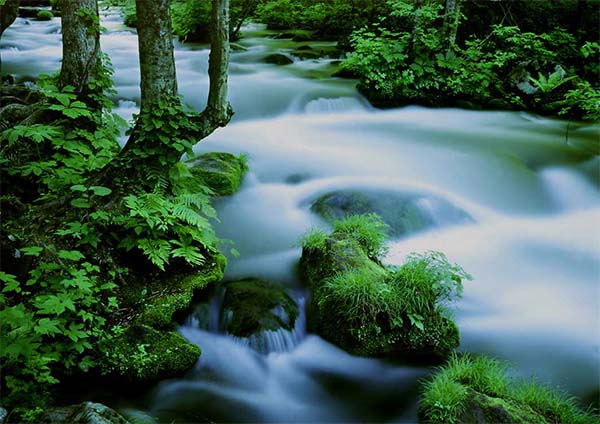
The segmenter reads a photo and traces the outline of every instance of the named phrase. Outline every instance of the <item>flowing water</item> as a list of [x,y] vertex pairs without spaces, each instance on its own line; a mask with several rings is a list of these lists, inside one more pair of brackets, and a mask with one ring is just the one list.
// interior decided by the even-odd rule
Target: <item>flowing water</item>
[[[236,112],[233,121],[197,146],[197,151],[225,151],[248,154],[250,171],[237,195],[215,201],[221,222],[216,226],[219,236],[233,240],[241,257],[230,258],[226,278],[260,277],[281,283],[303,307],[306,295],[295,273],[300,252],[296,241],[312,226],[328,227],[309,207],[319,196],[344,190],[419,195],[415,206],[437,224],[392,240],[387,261],[398,265],[410,251],[441,250],[475,277],[465,288],[464,298],[452,308],[462,333],[461,351],[489,354],[513,363],[519,376],[531,376],[585,398],[600,386],[600,263],[599,128],[511,112],[488,112],[410,107],[384,111],[375,110],[354,90],[355,82],[328,77],[334,69],[334,60],[297,60],[286,68],[260,63],[263,56],[276,51],[288,53],[299,43],[272,38],[259,26],[249,26],[231,59],[231,101]],[[351,356],[314,335],[306,333],[303,314],[293,332],[271,332],[249,341],[226,336],[216,321],[202,329],[192,315],[179,331],[203,350],[202,357],[185,378],[160,383],[144,398],[128,404],[162,421],[262,421],[282,422],[377,421],[414,422],[416,418],[419,381],[432,370]],[[18,19],[2,38],[3,71],[25,81],[56,70],[61,63],[60,21],[34,22]],[[139,77],[136,34],[123,27],[120,15],[104,10],[103,50],[109,54],[116,69],[117,112],[127,118],[137,111]],[[204,106],[207,90],[208,49],[206,45],[175,44],[179,87],[186,100],[199,110]],[[218,295],[209,304],[209,316],[219,316]],[[469,220],[452,221],[450,214],[461,210]]]

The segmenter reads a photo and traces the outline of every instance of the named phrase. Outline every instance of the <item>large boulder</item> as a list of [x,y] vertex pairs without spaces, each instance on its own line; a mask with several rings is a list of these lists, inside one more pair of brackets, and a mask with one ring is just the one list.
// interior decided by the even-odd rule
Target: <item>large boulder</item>
[[460,343],[459,331],[454,322],[447,317],[441,303],[452,298],[455,291],[460,290],[461,279],[470,277],[457,266],[450,265],[442,254],[413,255],[403,267],[393,268],[384,267],[379,260],[385,252],[385,237],[382,231],[385,225],[374,215],[351,217],[335,223],[334,230],[330,235],[316,230],[304,238],[300,266],[302,274],[312,291],[312,299],[309,309],[309,324],[313,330],[324,338],[353,354],[368,356],[393,354],[408,359],[438,359],[449,355]]
[[192,162],[190,171],[215,193],[215,195],[221,196],[225,196],[233,194],[239,189],[244,175],[248,169],[246,158],[243,156],[236,156],[230,153],[222,152],[209,152],[195,157]]
[[571,397],[530,380],[525,381],[513,380],[506,376],[509,370],[505,365],[496,360],[485,357],[459,356],[454,355],[449,362],[424,385],[422,400],[419,407],[420,422],[441,424],[470,423],[477,424],[494,424],[498,423],[533,424],[567,423],[574,424],[600,423],[600,417],[590,412],[583,411]]
[[240,337],[246,337],[266,331],[275,331],[281,329],[291,331],[298,316],[298,307],[294,301],[279,284],[253,278],[225,283],[225,291],[222,314],[222,320],[227,333]]
[[328,193],[321,196],[312,204],[311,210],[331,223],[351,215],[373,213],[377,213],[389,227],[389,233],[391,237],[398,237],[415,233],[428,228],[472,222],[472,218],[466,213],[441,197],[426,193],[416,192],[401,192],[390,190],[369,190],[345,189]]

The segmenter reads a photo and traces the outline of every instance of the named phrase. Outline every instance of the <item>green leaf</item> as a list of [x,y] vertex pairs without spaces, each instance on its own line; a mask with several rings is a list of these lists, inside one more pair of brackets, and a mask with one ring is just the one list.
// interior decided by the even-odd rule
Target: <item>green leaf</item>
[[89,188],[95,195],[100,196],[105,196],[109,195],[112,191],[112,190],[106,187],[100,186],[93,186]]
[[86,199],[80,198],[76,199],[73,199],[70,203],[72,206],[85,209],[90,208],[90,204],[89,203]]
[[83,185],[77,184],[79,185],[74,185],[70,187],[71,192],[72,191],[76,191],[83,192],[87,191],[87,188]]
[[47,335],[58,334],[62,332],[57,326],[61,321],[49,318],[41,318],[38,322],[34,329],[37,334],[43,335]]
[[2,292],[7,292],[14,291],[17,293],[21,292],[20,283],[16,280],[16,276],[11,274],[6,273],[2,271],[0,271],[0,281],[4,282],[4,286]]
[[78,261],[85,258],[85,256],[80,252],[75,250],[69,251],[65,250],[61,250],[58,252],[58,256],[62,259],[70,260],[74,261]]
[[43,250],[44,249],[42,247],[32,246],[29,247],[24,247],[20,249],[19,249],[22,254],[29,256],[39,256]]

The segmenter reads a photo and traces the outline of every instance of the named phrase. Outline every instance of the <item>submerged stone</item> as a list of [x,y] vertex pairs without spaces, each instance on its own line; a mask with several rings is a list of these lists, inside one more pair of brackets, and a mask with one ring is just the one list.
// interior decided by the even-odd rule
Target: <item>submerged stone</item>
[[236,156],[230,153],[222,152],[210,152],[196,156],[191,164],[191,171],[193,175],[202,180],[204,184],[210,188],[217,196],[225,196],[233,194],[239,189],[244,175],[248,169],[246,159],[242,156]]
[[311,210],[331,223],[349,216],[376,212],[389,227],[390,237],[398,237],[415,233],[430,228],[474,222],[468,214],[441,197],[425,193],[413,192],[401,192],[389,190],[366,190],[344,189],[325,194],[318,198],[311,206]]
[[292,298],[286,292],[279,284],[252,278],[225,283],[225,294],[223,303],[222,318],[226,331],[230,334],[240,337],[247,337],[265,331],[275,331],[281,329],[291,331],[298,316],[298,307]]
[[293,63],[293,60],[289,57],[283,54],[275,53],[276,54],[271,54],[263,58],[263,62],[280,66],[288,65]]

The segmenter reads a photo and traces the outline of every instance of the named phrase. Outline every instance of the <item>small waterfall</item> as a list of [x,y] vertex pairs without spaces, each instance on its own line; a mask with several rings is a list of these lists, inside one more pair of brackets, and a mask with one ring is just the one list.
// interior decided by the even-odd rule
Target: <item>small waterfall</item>
[[599,205],[600,201],[599,190],[590,182],[581,175],[570,169],[558,167],[543,169],[541,173],[541,178],[545,185],[546,190],[556,205],[563,210],[588,208]]
[[[289,294],[298,306],[298,316],[291,331],[282,328],[273,331],[269,330],[260,332],[247,337],[240,337],[227,334],[225,323],[228,317],[224,315],[223,306],[225,294],[225,288],[220,286],[207,302],[199,303],[193,313],[184,321],[183,327],[188,327],[194,329],[202,329],[215,334],[225,334],[239,345],[252,349],[261,354],[268,354],[272,352],[282,353],[292,351],[306,336],[307,332],[306,327],[305,296],[293,293]],[[283,308],[279,307],[272,310],[273,313],[285,319],[286,314]]]
[[364,111],[366,106],[358,99],[354,97],[337,97],[335,98],[319,98],[308,102],[304,108],[305,113],[312,114],[327,114],[343,112],[358,111]]
[[[306,336],[305,297],[300,297],[295,299],[298,305],[299,313],[294,326],[291,332],[282,328],[275,331],[264,331],[246,338],[242,337],[232,337],[236,342],[241,345],[252,349],[261,353],[266,354],[273,352],[281,353],[290,351],[298,345]],[[280,310],[278,315],[285,314],[283,310]]]

